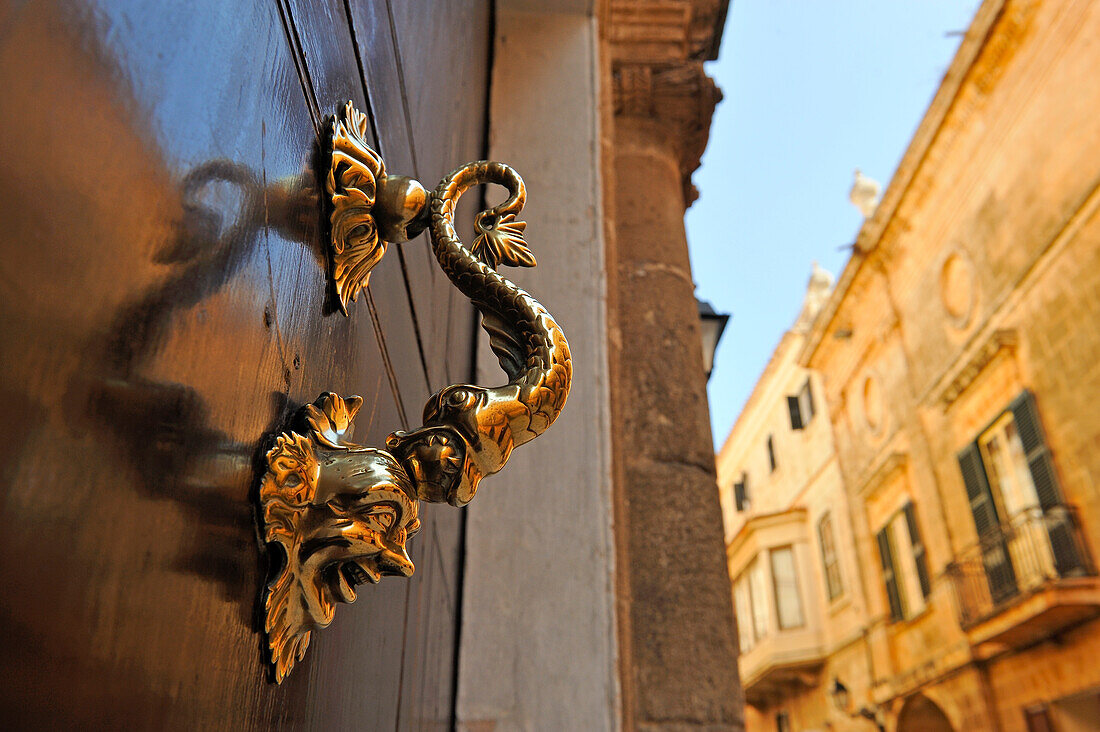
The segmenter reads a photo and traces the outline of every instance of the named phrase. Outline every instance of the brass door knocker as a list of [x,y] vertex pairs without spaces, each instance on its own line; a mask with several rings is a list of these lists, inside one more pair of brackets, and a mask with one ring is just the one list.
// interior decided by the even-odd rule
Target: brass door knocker
[[[522,179],[507,165],[481,160],[454,169],[430,194],[415,179],[387,174],[381,157],[366,144],[367,119],[349,103],[333,124],[330,166],[325,187],[331,203],[331,274],[341,309],[347,315],[347,306],[367,284],[370,271],[383,257],[388,242],[403,242],[429,228],[435,258],[448,278],[479,310],[492,347],[509,379],[506,385],[490,388],[466,384],[447,386],[431,397],[424,408],[424,425],[414,431],[391,433],[384,450],[351,444],[344,438],[363,399],[326,393],[300,411],[291,430],[278,435],[267,457],[259,492],[264,538],[286,552],[280,573],[264,590],[265,625],[274,680],[280,683],[305,654],[312,631],[329,625],[338,602],[354,602],[357,584],[377,583],[383,575],[410,576],[414,570],[405,543],[419,528],[419,500],[463,506],[474,498],[481,479],[503,469],[513,448],[538,437],[554,422],[567,400],[572,374],[569,346],[558,323],[535,299],[494,270],[498,265],[535,267],[536,262],[522,237],[526,224],[516,219],[527,197]],[[454,212],[460,196],[471,187],[489,182],[508,188],[508,200],[475,216],[476,239],[468,249],[454,231]]]

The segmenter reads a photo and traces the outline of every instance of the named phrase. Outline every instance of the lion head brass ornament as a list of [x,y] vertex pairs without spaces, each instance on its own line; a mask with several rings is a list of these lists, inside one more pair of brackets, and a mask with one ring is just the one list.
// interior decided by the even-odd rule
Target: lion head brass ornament
[[[537,263],[524,241],[525,223],[517,219],[527,197],[522,179],[509,165],[481,160],[455,169],[430,193],[409,177],[387,175],[383,161],[366,143],[367,121],[349,102],[332,127],[331,162],[326,185],[331,204],[331,275],[343,313],[367,284],[370,271],[382,259],[388,242],[400,243],[428,227],[436,260],[449,279],[479,309],[490,344],[509,380],[504,386],[449,385],[432,396],[426,404],[421,428],[389,434],[385,450],[355,445],[346,439],[362,399],[326,393],[299,412],[290,431],[278,435],[267,455],[259,495],[264,541],[282,548],[283,562],[264,592],[265,627],[275,682],[281,682],[305,654],[311,633],[331,623],[337,603],[355,601],[357,585],[377,582],[384,576],[409,576],[415,571],[405,544],[419,530],[418,501],[444,502],[460,508],[473,499],[482,479],[503,469],[513,449],[539,436],[556,420],[568,397],[572,374],[569,346],[558,323],[534,298],[495,271],[499,265],[532,267]],[[454,216],[458,199],[471,187],[489,183],[504,186],[510,195],[503,203],[475,215],[476,238],[468,249],[455,233]]]

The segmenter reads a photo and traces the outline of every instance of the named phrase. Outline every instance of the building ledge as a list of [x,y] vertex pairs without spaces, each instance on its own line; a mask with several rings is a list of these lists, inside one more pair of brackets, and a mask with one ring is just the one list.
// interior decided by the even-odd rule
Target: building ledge
[[1015,598],[995,614],[966,628],[968,639],[973,646],[979,646],[978,655],[985,658],[1005,650],[1027,646],[1100,614],[1100,579],[1092,577],[1062,579]]
[[795,507],[780,512],[754,515],[744,523],[732,539],[727,543],[726,550],[731,576],[736,576],[760,549],[788,543],[798,543],[806,540],[807,510],[802,507]]
[[819,685],[821,672],[826,658],[825,649],[818,632],[810,630],[784,632],[762,640],[753,648],[740,656],[740,668],[746,701],[756,707],[766,707],[787,696]]

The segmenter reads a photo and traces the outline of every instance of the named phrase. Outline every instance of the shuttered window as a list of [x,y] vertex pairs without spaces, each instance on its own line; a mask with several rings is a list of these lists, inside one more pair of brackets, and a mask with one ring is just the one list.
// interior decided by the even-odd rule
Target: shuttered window
[[1008,407],[1013,417],[1031,476],[1035,491],[1041,507],[1045,510],[1062,503],[1062,499],[1049,449],[1048,449],[1032,393],[1026,390]]
[[1057,572],[1061,576],[1082,571],[1084,564],[1076,543],[1073,530],[1068,513],[1062,510],[1063,500],[1051,454],[1046,442],[1033,394],[1026,390],[1008,407],[1014,420],[1037,497],[1043,513]]
[[979,540],[983,564],[992,599],[995,603],[1017,594],[1015,573],[1009,560],[1006,539],[1001,529],[999,516],[990,488],[978,445],[976,441],[963,449],[957,457],[963,478],[972,515]]
[[801,411],[799,403],[798,396],[788,396],[787,399],[790,417],[791,428],[794,430],[802,430],[804,425],[802,419]]
[[[1076,541],[1072,518],[1064,504],[1051,453],[1046,441],[1033,393],[1025,389],[989,427],[959,453],[958,459],[980,543],[984,568],[993,601],[997,603],[1017,595],[1021,581],[1012,562],[1012,546],[1023,545],[1018,527],[1041,520],[1049,541],[1046,559],[1038,558],[1039,563],[1052,561],[1054,570],[1060,577],[1084,571],[1084,560]],[[1024,585],[1032,581],[1025,570]],[[1027,553],[1034,553],[1037,549],[1028,544]]]
[[808,424],[815,415],[815,408],[810,379],[807,379],[799,395],[800,406],[803,417],[804,424]]
[[924,610],[931,589],[926,552],[917,523],[915,510],[912,503],[908,503],[877,533],[877,539],[892,621],[915,616]]

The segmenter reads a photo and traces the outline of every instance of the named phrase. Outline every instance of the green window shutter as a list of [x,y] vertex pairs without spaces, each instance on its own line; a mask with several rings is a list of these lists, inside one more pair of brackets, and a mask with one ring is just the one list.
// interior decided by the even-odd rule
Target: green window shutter
[[917,572],[923,596],[927,599],[931,592],[930,578],[926,551],[916,520],[914,507],[912,503],[907,503],[903,509],[912,545]]
[[1046,441],[1033,394],[1025,389],[1010,406],[1040,504],[1044,513],[1044,520],[1054,556],[1057,573],[1062,576],[1081,572],[1084,566],[1076,541],[1070,515],[1064,506],[1064,502],[1049,448]]
[[1018,593],[1015,573],[1010,561],[1006,543],[983,464],[978,443],[974,442],[962,450],[957,456],[978,535],[984,568],[992,599],[997,603]]
[[1048,446],[1047,446],[1033,395],[1030,391],[1026,390],[1008,407],[1012,413],[1030,470],[1040,504],[1044,511],[1054,506],[1062,505],[1063,501]]
[[901,620],[904,616],[890,541],[888,534],[889,525],[877,533],[876,537],[878,544],[883,575],[889,603],[891,620]]
[[979,448],[976,442],[968,445],[957,456],[978,536],[982,538],[1000,534],[1000,522],[982,461]]

